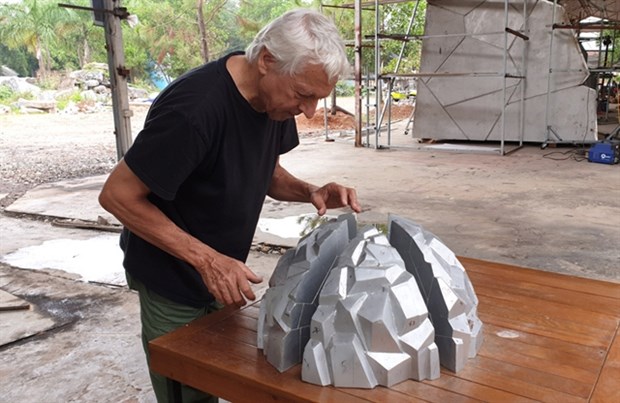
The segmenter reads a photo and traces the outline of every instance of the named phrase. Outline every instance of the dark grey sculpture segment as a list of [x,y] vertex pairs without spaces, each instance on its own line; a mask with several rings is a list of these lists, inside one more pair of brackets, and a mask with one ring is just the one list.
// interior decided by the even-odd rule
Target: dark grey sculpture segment
[[388,227],[390,243],[399,251],[405,262],[407,269],[417,280],[426,302],[435,331],[435,341],[439,349],[441,364],[451,370],[457,372],[464,367],[468,357],[475,357],[479,350],[482,342],[482,323],[477,316],[478,300],[465,270],[456,257],[437,237],[411,221],[395,215],[390,215]]

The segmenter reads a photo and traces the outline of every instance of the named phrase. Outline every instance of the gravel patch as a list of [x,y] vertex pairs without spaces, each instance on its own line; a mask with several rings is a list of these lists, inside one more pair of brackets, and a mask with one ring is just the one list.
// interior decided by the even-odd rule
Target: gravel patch
[[[109,173],[117,161],[113,117],[111,109],[105,111],[89,114],[37,114],[33,115],[15,114],[0,116],[0,189],[0,193],[7,194],[0,202],[0,207],[5,208],[30,189],[40,184],[75,178]],[[143,123],[147,108],[140,108],[132,118],[132,133],[138,133]]]
[[[0,209],[4,209],[29,190],[40,184],[109,173],[117,162],[116,142],[112,109],[108,107],[101,111],[90,113],[64,114],[66,113],[12,114],[0,115],[0,195],[5,194],[0,200]],[[323,135],[323,118],[311,123],[301,115],[298,122],[301,137],[313,137]],[[141,129],[148,110],[148,105],[141,106],[135,105],[131,119],[132,133],[134,137]]]
[[[10,114],[0,115],[0,196],[0,209],[4,209],[29,190],[40,184],[109,173],[117,161],[113,114],[110,106],[96,112],[67,114],[66,113]],[[301,138],[324,136],[324,115],[320,109],[312,120],[308,120],[303,115],[297,116],[297,123]],[[131,119],[132,133],[134,137],[141,129],[148,110],[148,105],[132,105],[133,115]],[[341,113],[330,118],[330,129],[354,128],[353,118]],[[403,104],[403,108],[395,108],[395,113],[402,109],[403,116],[411,114],[411,107]],[[347,98],[339,99],[339,104],[347,105]]]

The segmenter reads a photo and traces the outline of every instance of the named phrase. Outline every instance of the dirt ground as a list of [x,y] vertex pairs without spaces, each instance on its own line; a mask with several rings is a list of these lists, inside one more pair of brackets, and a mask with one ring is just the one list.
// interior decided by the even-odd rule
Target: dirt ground
[[[290,172],[313,183],[340,182],[356,188],[364,210],[357,218],[362,223],[385,223],[390,212],[411,218],[439,237],[458,255],[609,281],[620,281],[620,167],[585,162],[582,149],[570,146],[542,150],[539,145],[529,145],[507,156],[461,150],[450,152],[424,148],[397,126],[392,136],[395,146],[388,149],[354,148],[352,136],[346,134],[351,120],[346,114],[336,115],[334,142],[323,139],[323,115],[319,110],[312,122],[298,121],[304,133],[299,147],[282,157],[282,163]],[[0,401],[56,402],[79,401],[114,402],[153,402],[139,339],[137,296],[125,288],[77,281],[76,277],[58,270],[37,271],[16,268],[0,262],[0,289],[27,300],[42,320],[53,322],[44,331],[24,334],[21,340],[0,347]],[[116,158],[111,112],[88,115],[0,115],[0,205],[2,209],[40,183],[109,172]],[[36,245],[47,239],[87,239],[98,231],[54,227],[44,218],[10,216],[3,209],[0,217],[0,257],[25,246]],[[313,211],[310,205],[266,201],[262,215],[269,217],[295,216]],[[279,256],[252,251],[248,264],[268,278]],[[146,108],[135,108],[132,126],[135,134],[143,124]],[[0,317],[0,332],[8,326],[25,322],[20,316]],[[411,113],[403,108],[403,117]]]
[[[346,102],[350,109],[337,109],[332,113],[331,108],[328,108],[327,119],[327,124],[330,130],[353,130],[355,127],[355,120],[352,114],[353,108],[350,102]],[[297,127],[300,132],[311,133],[324,130],[325,126],[325,108],[318,108],[315,115],[309,119],[302,115],[296,117]],[[393,105],[391,111],[392,119],[397,120],[407,119],[413,113],[414,107],[412,104],[403,103]],[[369,116],[374,119],[374,113]]]

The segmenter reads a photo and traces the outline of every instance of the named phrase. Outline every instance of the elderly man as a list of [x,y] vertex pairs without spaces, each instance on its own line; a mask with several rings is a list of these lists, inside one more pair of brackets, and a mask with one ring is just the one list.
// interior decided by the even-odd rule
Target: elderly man
[[[142,337],[148,361],[148,341],[228,304],[245,305],[246,299],[255,300],[250,284],[263,281],[245,263],[266,194],[278,200],[312,203],[321,215],[328,209],[349,206],[356,212],[361,211],[354,189],[331,183],[318,187],[294,177],[279,164],[279,155],[289,151],[299,144],[294,116],[302,113],[309,118],[314,115],[318,100],[329,95],[340,76],[349,68],[342,41],[333,23],[318,12],[301,9],[285,13],[260,31],[244,53],[233,53],[186,73],[166,88],[155,101],[135,142],[109,176],[99,197],[100,204],[119,219],[125,226],[120,240],[129,286],[140,293]],[[158,401],[166,401],[168,393],[166,378],[150,373]],[[188,388],[183,388],[183,400],[218,400]]]

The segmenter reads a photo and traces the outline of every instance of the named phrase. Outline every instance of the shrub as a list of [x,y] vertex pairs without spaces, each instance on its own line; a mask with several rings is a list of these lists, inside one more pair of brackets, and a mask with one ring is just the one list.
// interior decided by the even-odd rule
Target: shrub
[[0,102],[4,103],[7,101],[11,101],[16,95],[12,89],[5,85],[0,85]]
[[353,96],[355,92],[355,85],[350,81],[338,81],[335,88],[337,97],[338,96]]
[[29,92],[17,92],[5,85],[0,85],[0,103],[6,105],[10,105],[16,102],[20,99],[31,100],[35,98],[33,94]]
[[70,102],[71,103],[78,104],[82,101],[82,97],[79,91],[75,91],[58,97],[57,100],[57,108],[60,110],[64,110]]

